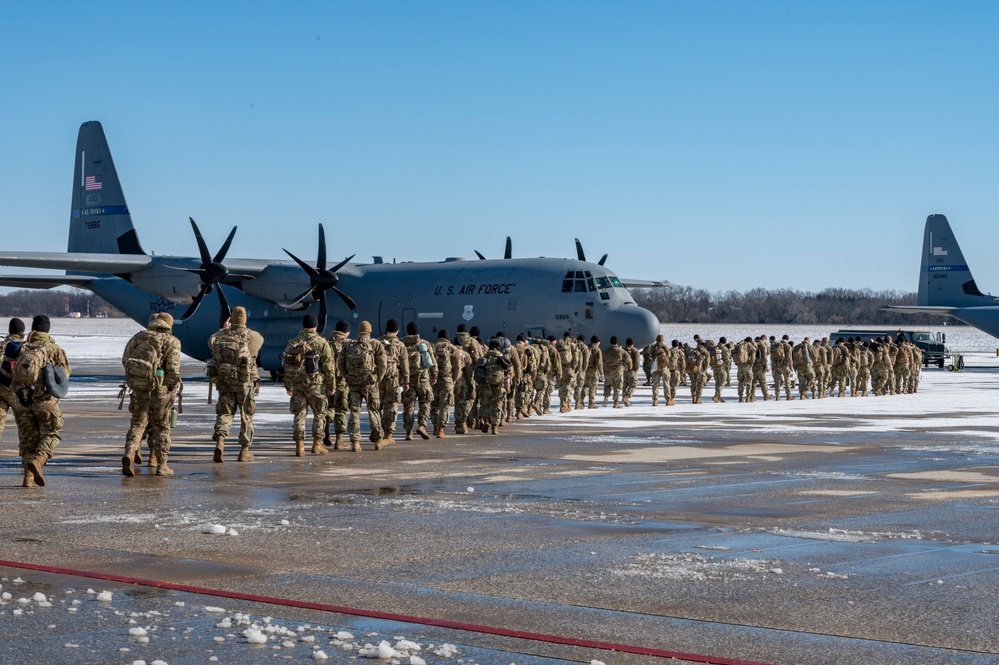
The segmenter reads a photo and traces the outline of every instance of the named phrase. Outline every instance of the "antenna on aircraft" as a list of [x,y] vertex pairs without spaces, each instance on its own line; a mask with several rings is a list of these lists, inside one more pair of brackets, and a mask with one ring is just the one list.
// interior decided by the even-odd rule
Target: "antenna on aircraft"
[[339,280],[337,272],[355,256],[348,257],[329,270],[326,269],[326,245],[324,227],[320,222],[319,227],[319,239],[317,263],[315,268],[300,259],[286,249],[283,250],[307,273],[310,279],[310,288],[294,299],[290,304],[295,305],[310,296],[320,302],[320,313],[318,319],[318,330],[321,334],[324,330],[327,318],[327,307],[326,290],[333,290],[351,310],[356,310],[356,304],[350,297],[336,287]]

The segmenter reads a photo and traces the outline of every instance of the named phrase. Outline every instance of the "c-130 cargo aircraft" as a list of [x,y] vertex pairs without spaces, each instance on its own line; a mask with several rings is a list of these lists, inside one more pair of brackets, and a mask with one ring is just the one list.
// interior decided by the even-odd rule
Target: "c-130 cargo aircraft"
[[[66,285],[86,289],[102,297],[143,326],[154,311],[170,311],[175,318],[174,334],[181,340],[185,354],[205,361],[210,355],[206,340],[229,316],[230,304],[246,307],[250,326],[265,336],[259,365],[274,373],[281,367],[280,355],[288,341],[299,333],[305,311],[318,314],[321,332],[329,318],[371,323],[374,337],[381,334],[388,319],[398,319],[404,331],[409,322],[418,322],[424,337],[436,338],[437,330],[445,329],[453,336],[459,323],[478,327],[485,338],[501,330],[507,335],[560,336],[565,332],[598,337],[606,344],[612,334],[643,346],[653,341],[661,326],[654,314],[636,305],[627,288],[661,286],[660,282],[622,281],[601,264],[588,263],[577,240],[577,259],[510,258],[509,242],[504,260],[448,259],[440,262],[350,263],[351,257],[328,267],[324,229],[320,223],[316,265],[309,264],[287,251],[292,260],[232,259],[226,257],[235,233],[235,226],[218,252],[211,255],[195,221],[190,219],[199,247],[199,257],[148,255],[140,245],[101,124],[95,121],[82,124],[78,137],[67,252],[0,252],[0,265],[65,270],[65,275],[0,276],[0,287],[45,288]],[[327,301],[329,290],[339,297]],[[214,290],[218,298],[205,298]]]

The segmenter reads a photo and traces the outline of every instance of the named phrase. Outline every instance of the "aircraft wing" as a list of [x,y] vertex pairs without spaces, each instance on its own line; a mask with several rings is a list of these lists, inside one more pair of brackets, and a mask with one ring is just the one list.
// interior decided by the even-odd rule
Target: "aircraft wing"
[[51,252],[0,252],[0,265],[22,267],[66,270],[84,272],[96,272],[110,274],[130,273],[149,267],[152,263],[152,257],[144,254],[69,253]]
[[659,288],[667,286],[669,283],[662,281],[653,281],[619,278],[622,284],[627,288]]
[[900,311],[903,313],[919,313],[944,316],[950,316],[959,308],[948,306],[893,306],[890,305],[879,308],[885,311]]
[[47,289],[62,286],[72,286],[80,288],[84,288],[97,277],[82,275],[55,275],[51,276],[25,275],[0,275],[0,287],[39,289]]

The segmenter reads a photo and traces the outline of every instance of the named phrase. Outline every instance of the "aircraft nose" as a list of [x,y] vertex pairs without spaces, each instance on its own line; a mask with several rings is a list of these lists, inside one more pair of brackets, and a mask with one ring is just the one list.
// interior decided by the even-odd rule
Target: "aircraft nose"
[[627,338],[631,338],[635,346],[643,347],[653,342],[661,330],[659,321],[653,313],[636,305],[625,305],[612,312],[609,328],[622,342]]

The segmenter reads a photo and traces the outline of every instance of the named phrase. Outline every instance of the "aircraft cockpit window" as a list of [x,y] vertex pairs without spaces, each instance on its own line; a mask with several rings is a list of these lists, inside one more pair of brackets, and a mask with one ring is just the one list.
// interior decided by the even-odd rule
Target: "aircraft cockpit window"
[[576,271],[575,274],[575,278],[578,279],[583,279],[584,275],[583,271]]
[[613,286],[616,287],[624,288],[622,283],[621,282],[617,277],[612,275],[609,278]]
[[587,289],[586,288],[586,283],[583,279],[579,279],[574,281],[574,292],[579,293],[585,293]]
[[588,291],[593,292],[597,290],[596,285],[593,278],[592,277],[588,278],[587,278],[586,282],[588,287]]
[[608,289],[612,287],[611,281],[606,277],[597,277],[596,280],[598,289]]
[[561,293],[571,293],[573,290],[573,281],[571,278],[563,280],[562,284]]
[[588,278],[592,276],[590,271],[584,271],[584,276]]
[[567,271],[565,275],[564,279],[573,279],[574,277],[574,271]]

